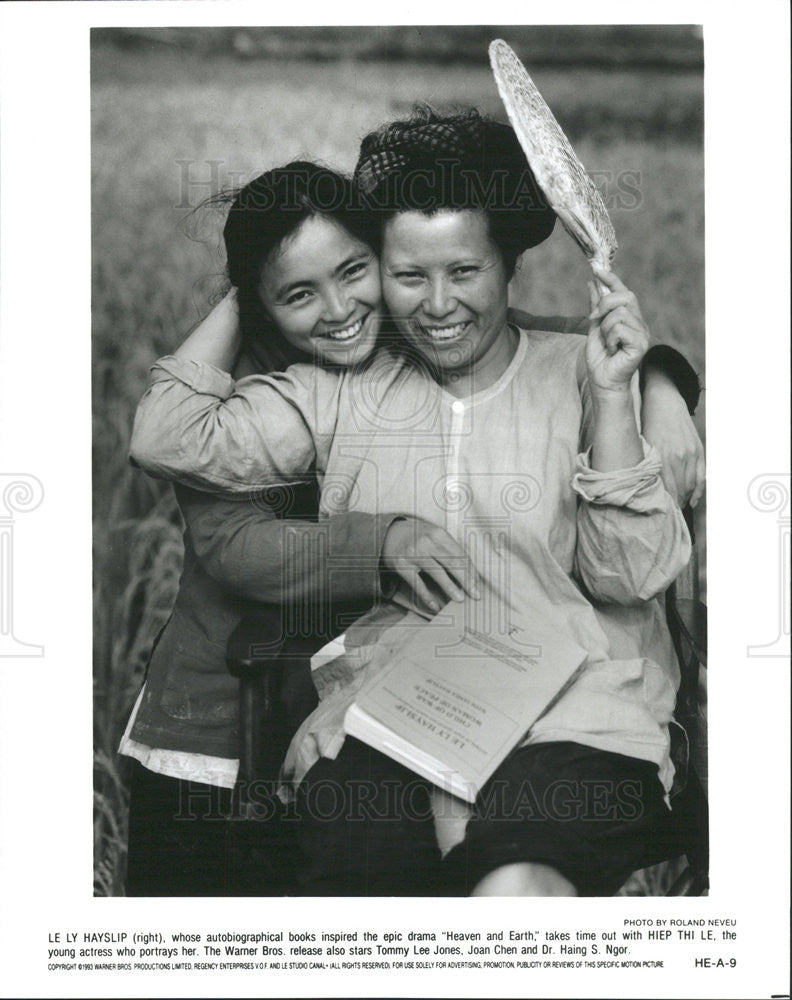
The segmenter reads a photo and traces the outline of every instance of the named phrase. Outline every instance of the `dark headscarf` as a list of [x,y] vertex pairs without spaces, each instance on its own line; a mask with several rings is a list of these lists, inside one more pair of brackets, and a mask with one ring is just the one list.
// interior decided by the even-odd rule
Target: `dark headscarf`
[[397,212],[416,210],[431,213],[443,209],[484,209],[490,217],[493,237],[507,260],[514,259],[522,252],[543,242],[552,232],[556,217],[537,184],[512,127],[483,118],[475,109],[459,115],[442,117],[427,108],[418,107],[409,120],[393,122],[363,138],[355,174],[355,181],[372,209],[383,213],[382,220]]

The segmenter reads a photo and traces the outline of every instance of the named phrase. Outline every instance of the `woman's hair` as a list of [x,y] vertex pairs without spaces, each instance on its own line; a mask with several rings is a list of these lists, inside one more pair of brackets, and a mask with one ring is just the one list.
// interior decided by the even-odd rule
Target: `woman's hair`
[[500,251],[510,278],[521,252],[542,242],[552,232],[556,217],[539,188],[512,128],[488,119],[474,109],[450,116],[441,116],[426,106],[416,106],[409,119],[392,122],[363,137],[354,179],[363,194],[372,218],[372,238],[380,252],[384,223],[398,212],[417,211],[430,215],[443,210],[481,209],[487,216],[490,235]]
[[224,193],[220,199],[232,202],[223,230],[229,282],[237,289],[241,334],[246,348],[266,370],[282,370],[295,361],[304,360],[304,355],[286,341],[274,327],[262,304],[259,291],[262,267],[297,230],[306,219],[321,215],[336,221],[354,236],[369,244],[371,237],[357,191],[350,179],[326,167],[307,161],[295,161],[265,172],[236,191]]

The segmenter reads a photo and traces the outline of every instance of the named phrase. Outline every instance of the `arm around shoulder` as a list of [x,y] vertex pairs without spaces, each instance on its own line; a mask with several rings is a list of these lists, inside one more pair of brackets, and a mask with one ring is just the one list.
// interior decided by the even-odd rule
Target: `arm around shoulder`
[[229,591],[251,600],[280,604],[292,601],[325,604],[359,601],[370,605],[381,595],[380,560],[384,537],[396,515],[349,512],[319,522],[296,516],[276,517],[276,504],[289,510],[294,491],[306,490],[308,486],[299,484],[271,491],[266,505],[262,498],[230,500],[180,488],[177,493],[196,555],[208,574]]
[[151,475],[212,493],[250,494],[265,485],[285,481],[310,469],[318,460],[317,437],[330,438],[322,429],[332,427],[339,394],[339,377],[304,364],[291,367],[288,372],[272,376],[250,376],[235,383],[231,376],[209,364],[166,356],[152,368],[152,383],[141,401],[135,419],[130,452],[131,460]]

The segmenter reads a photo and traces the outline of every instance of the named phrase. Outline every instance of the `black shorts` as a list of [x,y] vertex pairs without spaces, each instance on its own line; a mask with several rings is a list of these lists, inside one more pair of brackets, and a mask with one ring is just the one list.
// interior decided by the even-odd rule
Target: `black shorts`
[[551,742],[521,748],[508,757],[480,792],[463,841],[450,851],[444,861],[449,892],[466,896],[484,876],[500,867],[520,862],[538,862],[555,868],[575,886],[580,896],[613,895],[633,872],[674,855],[674,846],[668,842],[669,814],[655,764],[569,742]]

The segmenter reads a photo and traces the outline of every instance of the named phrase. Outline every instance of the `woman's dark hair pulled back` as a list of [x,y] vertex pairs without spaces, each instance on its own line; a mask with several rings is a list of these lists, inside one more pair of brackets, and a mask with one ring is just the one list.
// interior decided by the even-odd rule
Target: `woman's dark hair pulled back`
[[474,109],[443,117],[427,106],[416,106],[408,119],[391,122],[363,138],[354,178],[372,215],[372,238],[379,253],[385,222],[398,212],[417,211],[430,215],[443,210],[483,210],[487,217],[490,235],[500,251],[509,277],[513,274],[519,254],[547,238],[553,229],[556,217],[540,189],[512,128],[486,118]]

